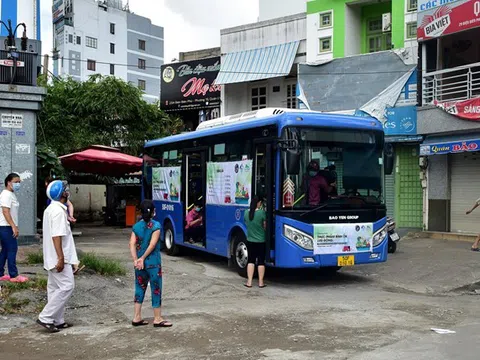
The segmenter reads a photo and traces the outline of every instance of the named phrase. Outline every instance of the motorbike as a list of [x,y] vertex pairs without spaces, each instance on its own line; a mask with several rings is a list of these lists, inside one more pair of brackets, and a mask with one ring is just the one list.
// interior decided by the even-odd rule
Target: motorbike
[[387,217],[387,222],[388,242],[388,253],[395,253],[397,248],[397,244],[400,240],[400,236],[398,234],[395,230],[396,225],[394,219]]

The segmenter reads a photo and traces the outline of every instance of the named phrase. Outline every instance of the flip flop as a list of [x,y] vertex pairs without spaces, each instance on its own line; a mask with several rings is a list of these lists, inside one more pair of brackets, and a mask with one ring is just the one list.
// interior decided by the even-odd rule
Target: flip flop
[[149,324],[148,321],[144,320],[142,320],[138,322],[133,322],[132,320],[132,326],[136,327],[140,326],[144,326]]
[[61,324],[55,326],[59,329],[67,329],[72,327],[73,325],[68,323],[65,323]]
[[81,266],[83,267],[77,268],[77,270],[72,273],[75,275],[76,275],[85,268],[85,265]]
[[263,285],[259,285],[259,288],[264,288],[268,286],[265,284]]
[[41,322],[38,318],[37,320],[37,324],[38,324],[46,329],[51,333],[56,333],[60,331],[54,324],[49,324]]
[[252,288],[252,285],[244,284],[243,285],[248,288]]
[[21,283],[28,282],[29,280],[28,278],[20,275],[15,278],[11,278],[10,281],[10,282],[15,283]]
[[480,249],[478,248],[473,248],[472,246],[471,251],[478,252],[480,252]]
[[157,324],[155,323],[152,325],[156,328],[163,327],[172,327],[173,325],[173,324],[166,320],[163,321]]

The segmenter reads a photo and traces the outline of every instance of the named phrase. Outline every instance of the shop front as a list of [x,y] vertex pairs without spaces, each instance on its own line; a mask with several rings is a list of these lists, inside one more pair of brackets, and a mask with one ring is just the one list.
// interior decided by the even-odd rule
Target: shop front
[[202,122],[220,117],[220,108],[221,86],[216,84],[215,80],[220,69],[220,57],[211,57],[198,60],[181,62],[163,65],[161,69],[162,74],[161,85],[161,101],[160,105],[161,109],[173,115],[179,116],[183,120],[186,131],[193,131]]
[[420,148],[420,155],[428,157],[428,184],[429,202],[428,229],[432,231],[445,231],[463,233],[479,233],[480,216],[475,213],[467,216],[465,211],[471,208],[480,195],[480,132],[475,133],[449,135],[443,136],[428,136]]

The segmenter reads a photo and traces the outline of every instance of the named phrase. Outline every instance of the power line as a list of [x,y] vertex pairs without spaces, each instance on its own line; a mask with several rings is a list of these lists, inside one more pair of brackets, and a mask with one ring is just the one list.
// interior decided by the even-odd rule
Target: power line
[[[310,76],[333,75],[365,75],[388,74],[396,73],[399,74],[405,74],[411,71],[411,69],[407,70],[380,71],[370,72],[329,72],[307,73],[302,73],[301,76]],[[93,60],[96,64],[105,65],[110,65],[136,68],[140,70],[151,69],[161,70],[161,66],[149,66],[139,67],[138,64],[129,64],[110,62],[101,61],[97,61],[92,59],[81,59],[75,58],[59,57],[58,60],[76,61],[86,63]],[[220,70],[219,73],[230,74],[256,75],[285,76],[285,73],[269,72],[236,71]],[[49,55],[39,55],[43,57]],[[430,70],[435,72],[436,70]]]

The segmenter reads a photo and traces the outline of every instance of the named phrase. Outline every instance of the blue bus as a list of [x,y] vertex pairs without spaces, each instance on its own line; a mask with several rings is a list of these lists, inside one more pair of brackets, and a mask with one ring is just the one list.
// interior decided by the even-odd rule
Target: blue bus
[[[143,196],[154,200],[157,220],[163,225],[162,245],[167,254],[174,256],[184,247],[196,249],[228,258],[240,275],[245,276],[248,254],[244,213],[253,195],[258,194],[265,198],[266,222],[266,266],[285,268],[321,268],[335,271],[345,266],[385,262],[387,258],[386,208],[383,195],[384,175],[391,174],[393,166],[393,148],[385,143],[382,123],[375,119],[300,110],[267,108],[204,122],[194,131],[147,142],[144,149]],[[190,212],[194,205],[201,208],[202,223],[197,226],[194,233],[189,230]],[[318,178],[312,175],[323,177],[328,184],[328,193],[323,192],[318,202]],[[318,164],[319,174],[308,174],[313,163]]]

